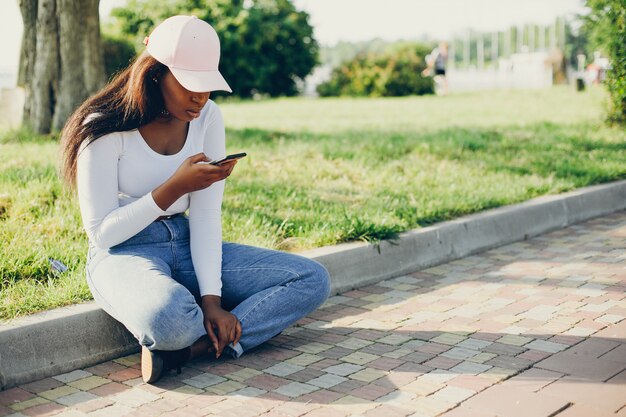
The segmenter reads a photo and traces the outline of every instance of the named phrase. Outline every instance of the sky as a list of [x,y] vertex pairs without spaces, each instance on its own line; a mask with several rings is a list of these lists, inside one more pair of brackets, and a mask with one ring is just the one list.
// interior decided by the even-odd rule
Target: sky
[[[310,22],[314,27],[316,39],[323,45],[332,45],[341,40],[348,41],[361,41],[376,38],[390,40],[418,38],[425,34],[432,39],[446,39],[469,28],[480,31],[500,30],[510,26],[528,23],[546,24],[554,21],[557,16],[585,13],[584,0],[293,0],[297,9],[307,11],[310,16]],[[4,39],[0,47],[0,71],[16,71],[19,60],[19,55],[23,26],[17,0],[0,0],[0,39]],[[100,0],[100,14],[102,19],[106,19],[113,7],[123,6],[127,0]]]

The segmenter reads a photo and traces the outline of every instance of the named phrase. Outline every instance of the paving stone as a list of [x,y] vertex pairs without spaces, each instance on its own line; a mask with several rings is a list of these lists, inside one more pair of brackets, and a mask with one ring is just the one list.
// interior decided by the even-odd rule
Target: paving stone
[[308,343],[304,345],[296,347],[295,349],[305,353],[316,354],[324,351],[331,348],[333,346],[324,343],[312,342],[313,343]]
[[323,359],[325,359],[321,356],[305,353],[299,355],[291,358],[285,361],[285,363],[301,366],[307,366]]
[[418,410],[413,414],[411,414],[411,417],[436,416],[455,407],[457,404],[450,403],[430,396],[428,397],[419,397],[412,401],[412,406],[414,410]]
[[490,386],[491,386],[495,383],[491,380],[481,375],[460,375],[448,381],[447,381],[446,385],[450,387],[451,386],[467,389],[475,392],[479,392]]
[[427,366],[431,368],[444,369],[449,369],[457,365],[463,361],[455,359],[448,358],[441,356],[439,356],[423,363],[426,367]]
[[598,338],[592,338],[583,341],[567,349],[566,353],[587,356],[593,358],[597,358],[621,345],[620,343],[614,340]]
[[356,350],[370,345],[374,343],[374,342],[367,340],[351,337],[342,342],[336,344],[339,346],[347,349]]
[[76,393],[57,398],[55,401],[60,404],[67,406],[73,406],[77,404],[82,403],[100,398],[92,393],[84,392],[81,391]]
[[99,397],[104,397],[113,395],[130,389],[130,387],[124,384],[122,384],[115,382],[113,382],[108,384],[102,385],[93,389],[89,390],[89,393],[93,394]]
[[87,417],[89,416],[85,413],[81,411],[73,409],[65,409],[58,414],[54,414],[55,417]]
[[341,358],[342,361],[359,365],[363,365],[381,357],[379,356],[361,352],[357,351]]
[[344,364],[335,365],[324,369],[326,372],[341,376],[346,376],[363,369],[363,366],[353,364],[343,363]]
[[446,370],[435,369],[420,377],[421,380],[430,381],[434,383],[445,383],[450,380],[455,378],[455,375]]
[[55,376],[53,378],[63,383],[67,383],[79,380],[88,377],[92,375],[91,373],[84,370],[76,370],[71,372]]
[[468,359],[468,361],[479,363],[483,363],[488,361],[496,357],[497,357],[497,355],[493,353],[483,352],[481,353]]
[[357,388],[358,388],[368,384],[362,381],[352,379],[348,379],[348,380],[328,388],[330,390],[336,392],[343,393],[347,393]]
[[440,355],[448,358],[461,360],[468,359],[475,356],[481,352],[474,350],[461,347],[454,347],[454,348],[447,350]]
[[81,390],[86,391],[111,382],[110,380],[97,376],[91,376],[73,381],[67,383],[67,385]]
[[188,379],[182,380],[182,382],[186,384],[200,389],[226,381],[226,378],[208,373],[204,373]]
[[107,407],[115,403],[108,398],[99,398],[86,402],[77,404],[72,407],[82,412],[89,413],[99,409]]
[[447,386],[432,394],[433,398],[441,400],[445,402],[455,404],[460,403],[476,394],[476,391],[471,390],[452,386]]
[[29,416],[45,417],[55,415],[64,410],[66,408],[54,402],[38,405],[31,408],[26,409],[22,411],[24,415]]
[[436,381],[424,379],[423,377],[420,377],[415,380],[405,385],[401,388],[402,392],[409,392],[413,394],[424,396],[431,394],[445,387],[444,383]]
[[325,374],[321,376],[311,380],[306,383],[323,388],[329,388],[348,380],[347,378],[338,375],[332,374]]
[[579,379],[570,377],[564,377],[547,386],[542,388],[538,393],[567,400],[574,400],[576,404],[584,404],[588,406],[600,409],[606,412],[614,413],[618,411],[626,405],[626,386],[619,384],[600,384],[581,381]]
[[411,339],[412,338],[405,336],[396,334],[392,334],[377,340],[379,341],[377,342],[381,343],[393,345],[399,345],[404,344],[410,341]]
[[412,349],[401,348],[388,352],[383,353],[380,355],[386,357],[391,358],[401,358],[407,355],[414,353]]
[[266,393],[267,391],[260,389],[252,387],[246,387],[240,389],[236,391],[230,392],[232,393],[228,394],[234,398],[241,397],[241,400],[244,401],[250,398],[257,397]]
[[280,387],[275,390],[278,393],[290,397],[298,397],[302,395],[307,394],[319,389],[319,387],[313,385],[296,382],[293,382],[286,385]]
[[617,362],[624,364],[626,364],[626,344],[622,344],[599,357],[602,359]]
[[499,417],[496,414],[484,411],[485,410],[478,410],[467,407],[464,403],[462,405],[447,412],[441,415],[441,417]]
[[482,349],[483,352],[494,353],[499,355],[503,355],[514,356],[524,352],[527,349],[523,347],[508,344],[498,343],[500,342],[495,342],[487,346]]
[[227,378],[238,381],[242,382],[250,378],[263,374],[263,372],[250,368],[244,368],[225,375]]
[[508,369],[516,371],[522,370],[530,367],[535,361],[524,359],[518,356],[516,357],[512,357],[504,355],[500,355],[498,356],[483,363],[483,364],[501,368]]
[[127,406],[119,404],[115,404],[108,407],[102,408],[91,413],[89,413],[89,417],[121,417],[126,416],[131,413],[133,409]]
[[123,369],[125,369],[125,367],[117,363],[112,361],[108,361],[85,369],[84,370],[94,375],[106,377],[107,375]]
[[114,360],[114,362],[127,367],[131,367],[134,365],[140,364],[141,360],[140,352],[135,354],[129,355]]
[[593,334],[598,330],[596,329],[584,327],[574,327],[570,329],[563,333],[564,335],[581,336],[586,337],[584,336],[589,336]]
[[465,336],[460,335],[451,333],[442,333],[442,334],[430,340],[433,342],[449,345],[455,345],[467,339],[467,337]]
[[207,392],[212,393],[219,395],[224,395],[232,393],[242,389],[247,386],[237,381],[226,381],[221,383],[207,387],[206,390]]
[[594,407],[581,404],[573,404],[563,411],[558,414],[557,417],[616,417],[616,414]]
[[614,324],[626,319],[626,317],[624,316],[613,314],[606,314],[596,319],[596,321],[600,323],[609,325],[610,324]]
[[[21,385],[19,388],[32,393],[39,393],[53,389],[59,387],[63,385],[63,383],[55,379],[51,378],[47,378],[27,384]],[[2,393],[0,391],[0,404],[2,404],[2,396],[1,398]]]
[[503,387],[513,388],[524,391],[532,392],[536,392],[548,385],[558,380],[564,376],[564,374],[537,368],[532,368],[518,374],[500,384]]
[[354,349],[350,349],[342,347],[336,346],[324,351],[319,353],[319,355],[325,358],[330,359],[339,359],[347,355],[348,355],[354,351]]
[[475,375],[483,373],[492,368],[493,366],[465,361],[449,369],[449,371],[458,374],[462,374]]
[[552,342],[541,340],[534,340],[529,343],[524,345],[525,348],[542,351],[544,352],[555,353],[563,350],[567,348],[567,345]]
[[39,393],[38,395],[49,400],[55,400],[61,397],[75,393],[79,391],[78,389],[69,386],[63,385],[63,386]]
[[412,412],[403,408],[396,407],[389,405],[385,405],[366,411],[363,415],[363,417],[407,417]]
[[112,400],[119,404],[125,405],[131,407],[137,407],[143,404],[155,401],[159,399],[159,396],[133,387],[133,389],[122,392],[111,397],[111,401]]
[[356,389],[349,392],[349,395],[368,400],[373,401],[382,396],[386,395],[391,392],[395,390],[395,388],[373,384],[369,384]]
[[371,368],[366,368],[349,375],[349,378],[365,382],[371,382],[387,375],[388,373],[385,371],[380,370]]
[[[12,414],[16,414],[13,410],[5,406],[0,405],[0,416],[4,417],[9,415]],[[20,412],[19,414],[21,414]]]
[[626,364],[614,361],[598,358],[594,360],[582,360],[580,355],[569,353],[565,351],[556,354],[542,361],[535,364],[535,367],[554,371],[574,376],[582,380],[602,382],[617,374],[626,368]]
[[500,343],[517,346],[522,346],[527,344],[531,342],[533,339],[529,337],[508,334],[504,336],[497,340],[498,343]]
[[[403,360],[383,357],[379,357],[379,358],[372,361],[368,363],[368,367],[389,371],[396,368],[406,362]],[[410,359],[405,356],[404,358]]]
[[280,386],[285,385],[291,381],[271,375],[262,374],[248,379],[245,381],[247,385],[255,387],[260,389],[264,389],[270,391]]
[[21,388],[12,388],[5,391],[0,391],[0,405],[10,405],[19,402],[25,401],[35,397],[32,393],[25,390]]
[[[184,407],[184,404],[182,402],[174,401],[167,399],[158,399],[158,400],[144,404],[139,408],[145,411],[150,415],[159,415],[165,412],[173,411],[180,408]],[[200,400],[199,407],[206,406],[210,404],[204,404],[203,399],[208,397],[199,396],[194,398],[195,402],[196,401]]]
[[9,405],[9,408],[15,411],[22,411],[29,408],[49,403],[51,401],[41,397],[34,397],[27,400],[14,403]]
[[295,365],[287,363],[279,363],[263,370],[266,373],[277,376],[286,376],[296,372],[300,371],[305,368],[303,366]]
[[476,339],[472,338],[468,338],[457,344],[456,345],[457,348],[464,348],[474,350],[479,350],[479,351],[483,348],[492,344],[492,342],[484,340]]
[[463,405],[473,409],[510,417],[526,417],[530,416],[539,417],[546,417],[557,414],[557,412],[567,407],[570,403],[570,401],[513,388],[495,386],[486,389],[467,400]]
[[127,368],[111,373],[107,375],[107,379],[114,381],[121,382],[136,378],[141,377],[141,370],[132,368]]

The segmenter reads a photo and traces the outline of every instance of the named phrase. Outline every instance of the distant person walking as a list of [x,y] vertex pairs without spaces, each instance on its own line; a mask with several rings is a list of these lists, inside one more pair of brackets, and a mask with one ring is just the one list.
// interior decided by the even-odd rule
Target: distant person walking
[[234,358],[275,336],[324,302],[330,292],[328,272],[320,263],[298,255],[222,241],[221,208],[225,182],[237,163],[234,159],[214,166],[208,162],[226,157],[225,129],[220,108],[208,98],[213,90],[232,91],[218,69],[220,45],[216,32],[209,24],[192,16],[173,16],[161,23],[145,41],[147,48],[137,59],[99,92],[80,106],[68,121],[62,133],[63,173],[67,182],[76,187],[83,222],[89,241],[87,260],[87,283],[97,303],[136,337],[141,347],[141,369],[144,382],[153,383],[168,369],[179,369],[190,358],[209,353],[218,357],[223,353]]
[[446,70],[448,58],[448,46],[446,42],[440,42],[438,46],[426,57],[427,68],[424,70],[423,75],[428,76],[432,76],[435,82],[436,92],[439,94],[444,95],[448,94],[448,83],[446,75]]

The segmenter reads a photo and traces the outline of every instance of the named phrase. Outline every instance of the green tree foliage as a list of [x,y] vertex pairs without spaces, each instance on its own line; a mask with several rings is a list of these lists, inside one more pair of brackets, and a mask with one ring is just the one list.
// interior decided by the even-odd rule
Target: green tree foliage
[[583,27],[583,31],[586,35],[593,49],[602,51],[609,58],[612,68],[608,71],[606,83],[610,94],[611,100],[609,111],[609,121],[617,123],[626,124],[626,3],[622,0],[587,0],[587,6],[591,11],[586,17]]
[[430,52],[430,48],[423,45],[406,43],[399,45],[384,53],[360,55],[334,69],[329,80],[319,85],[316,89],[321,96],[364,96],[371,97],[415,95],[430,94],[434,92],[432,77],[422,77],[421,72],[426,68],[425,56]]
[[221,53],[220,70],[231,86],[234,94],[243,97],[250,97],[256,94],[266,94],[271,96],[294,95],[298,93],[297,83],[308,75],[316,64],[319,46],[313,37],[313,29],[308,22],[309,16],[305,11],[297,11],[289,0],[206,0],[130,0],[126,7],[115,9],[112,14],[116,20],[113,30],[132,40],[139,50],[143,49],[142,41],[158,23],[170,16],[180,14],[194,15],[210,23],[218,33],[221,43]]

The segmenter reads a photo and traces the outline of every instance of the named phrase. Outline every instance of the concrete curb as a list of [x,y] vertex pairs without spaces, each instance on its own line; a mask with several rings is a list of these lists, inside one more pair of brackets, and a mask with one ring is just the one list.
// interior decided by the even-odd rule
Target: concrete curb
[[493,209],[431,226],[402,233],[396,242],[383,241],[378,247],[364,243],[351,243],[319,248],[301,254],[317,260],[326,266],[332,278],[334,292],[341,292],[443,263],[496,247],[535,236],[595,217],[626,209],[626,180],[612,183],[588,187],[562,194],[539,197],[523,203]]
[[[598,216],[626,209],[626,180],[585,188],[559,195],[540,197],[521,204],[502,207],[401,234],[395,242],[383,242],[378,246],[357,242],[326,247],[300,253],[324,264],[331,274],[333,293],[341,292],[443,263],[495,247],[522,240]],[[0,325],[0,390],[46,377],[88,366],[126,354],[138,351],[137,343],[131,334],[92,302],[40,313]]]

